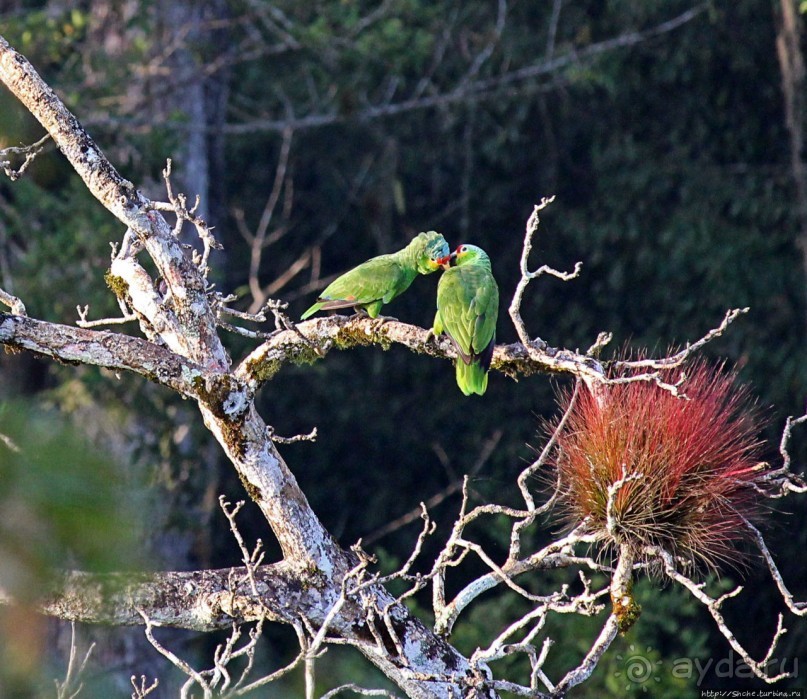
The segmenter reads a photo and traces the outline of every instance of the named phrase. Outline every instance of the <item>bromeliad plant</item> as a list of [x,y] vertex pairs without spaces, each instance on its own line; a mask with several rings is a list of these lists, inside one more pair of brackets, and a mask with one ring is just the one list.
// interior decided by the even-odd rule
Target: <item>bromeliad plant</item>
[[[691,366],[678,396],[653,382],[642,381],[605,385],[596,396],[584,389],[578,392],[558,441],[555,462],[559,485],[558,500],[567,521],[576,526],[584,522],[605,541],[620,547],[629,547],[636,559],[654,558],[653,552],[665,550],[681,565],[697,571],[710,570],[740,560],[737,545],[752,536],[745,522],[757,519],[762,511],[760,494],[769,466],[760,458],[761,444],[757,436],[761,425],[760,412],[746,389],[738,386],[732,373],[700,362]],[[568,410],[572,398],[570,393],[562,401]]]
[[611,586],[612,607],[621,632],[626,632],[637,620],[641,610],[631,594],[634,562],[643,562],[648,570],[691,581],[692,576],[730,564],[736,566],[743,561],[741,544],[759,535],[752,522],[760,517],[771,468],[760,457],[760,412],[746,389],[737,385],[733,374],[700,361],[692,364],[678,389],[648,381],[601,384],[596,393],[581,389],[562,398],[564,424],[556,423],[557,447],[554,460],[557,477],[557,501],[568,524],[619,551]]

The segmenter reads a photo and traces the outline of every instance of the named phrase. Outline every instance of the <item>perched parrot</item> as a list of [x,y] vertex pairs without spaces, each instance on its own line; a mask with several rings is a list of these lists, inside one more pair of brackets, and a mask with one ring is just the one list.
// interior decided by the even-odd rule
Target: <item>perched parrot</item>
[[450,250],[442,235],[434,231],[420,233],[404,248],[397,252],[378,256],[366,261],[337,278],[320,294],[317,301],[300,317],[304,320],[318,311],[351,308],[364,311],[372,318],[376,318],[382,307],[409,287],[417,274],[430,274],[449,262]]
[[455,264],[444,272],[438,284],[437,295],[437,310],[432,330],[435,336],[445,332],[452,340],[459,355],[455,361],[457,384],[465,395],[484,394],[488,380],[487,373],[490,367],[495,341],[499,294],[497,284],[492,274],[489,256],[480,248],[473,245],[461,245],[455,250]]

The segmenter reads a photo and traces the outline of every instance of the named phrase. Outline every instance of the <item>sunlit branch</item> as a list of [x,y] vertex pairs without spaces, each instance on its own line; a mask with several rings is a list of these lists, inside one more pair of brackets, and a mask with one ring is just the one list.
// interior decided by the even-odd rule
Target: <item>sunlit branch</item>
[[703,591],[704,585],[696,583],[678,571],[672,555],[668,552],[656,547],[647,547],[646,553],[661,561],[665,573],[669,578],[688,590],[692,596],[704,605],[714,620],[720,633],[724,636],[734,650],[741,657],[756,676],[768,683],[773,683],[790,676],[789,672],[783,672],[773,676],[767,674],[766,665],[776,648],[781,637],[786,631],[782,624],[783,619],[781,614],[778,615],[777,627],[767,652],[761,661],[754,660],[747,651],[739,642],[728,626],[720,610],[725,601],[737,596],[742,590],[742,586],[738,586],[731,591],[717,598],[712,598]]
[[[45,148],[51,136],[47,134],[38,141],[28,146],[9,147],[0,149],[0,166],[11,181],[15,181],[23,175],[29,166],[34,160]],[[24,155],[24,162],[16,169],[11,166],[11,161],[5,159],[13,156],[19,157]]]
[[799,616],[803,616],[807,615],[807,602],[798,602],[794,600],[794,597],[785,584],[781,574],[773,559],[761,532],[743,516],[743,520],[746,526],[751,532],[762,555],[765,560],[772,577],[778,588],[787,607],[795,614]]
[[2,303],[10,308],[13,314],[20,316],[27,316],[26,308],[22,301],[18,298],[0,288],[0,303]]

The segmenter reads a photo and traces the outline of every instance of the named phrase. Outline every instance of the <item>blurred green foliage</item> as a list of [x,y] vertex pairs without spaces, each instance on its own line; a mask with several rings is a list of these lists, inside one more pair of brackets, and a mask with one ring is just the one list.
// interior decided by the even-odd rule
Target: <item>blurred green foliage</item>
[[109,452],[88,441],[79,425],[71,423],[53,411],[37,410],[20,401],[0,401],[0,589],[15,601],[12,606],[0,605],[0,695],[14,697],[45,696],[53,691],[52,679],[63,671],[50,663],[44,642],[50,633],[45,619],[35,613],[35,603],[48,595],[55,574],[71,568],[90,572],[137,571],[151,567],[142,540],[145,512],[141,507],[144,489]]
[[0,403],[0,481],[3,486],[0,492],[0,586],[14,596],[27,600],[41,594],[54,569],[77,568],[95,572],[140,569],[146,564],[136,533],[142,529],[137,506],[141,484],[129,482],[121,468],[110,455],[89,443],[78,426],[70,424],[52,413],[38,412],[19,402]]

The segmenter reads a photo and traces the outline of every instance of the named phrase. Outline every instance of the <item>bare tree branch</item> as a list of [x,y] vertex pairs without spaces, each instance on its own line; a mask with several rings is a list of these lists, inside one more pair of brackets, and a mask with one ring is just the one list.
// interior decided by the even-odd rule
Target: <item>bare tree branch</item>
[[96,643],[91,643],[85,652],[83,660],[78,661],[75,622],[71,622],[71,636],[70,651],[65,679],[61,682],[56,680],[57,699],[75,699],[80,693],[83,687],[83,682],[81,682],[81,677],[85,669]]
[[[0,149],[0,167],[11,180],[15,181],[22,176],[33,161],[45,148],[51,136],[46,134],[43,138],[33,144],[27,146],[11,147]],[[24,161],[19,167],[15,169],[11,167],[11,161],[4,159],[11,156],[24,156]]]
[[[448,340],[434,339],[425,329],[391,320],[381,324],[367,318],[333,316],[294,324],[281,303],[267,299],[271,291],[307,267],[318,268],[319,240],[269,286],[258,283],[262,250],[289,230],[283,226],[269,232],[284,190],[290,207],[291,182],[287,174],[293,131],[307,119],[342,119],[334,113],[287,118],[274,184],[254,232],[239,224],[251,246],[250,284],[258,308],[248,315],[226,307],[235,298],[214,292],[206,283],[209,254],[216,244],[208,225],[171,185],[169,160],[164,174],[168,203],[150,201],[116,171],[74,117],[22,56],[0,38],[0,78],[45,128],[95,196],[122,224],[123,237],[106,278],[127,320],[136,319],[149,341],[88,328],[106,321],[88,321],[85,307],[76,328],[29,319],[22,301],[0,289],[0,299],[13,313],[0,313],[0,343],[60,360],[134,372],[196,401],[202,417],[275,534],[284,559],[265,566],[262,540],[250,548],[235,523],[243,503],[219,502],[242,555],[243,567],[220,570],[123,575],[61,574],[40,604],[41,612],[69,620],[143,626],[151,646],[187,676],[182,697],[200,689],[204,696],[242,696],[297,668],[303,668],[307,699],[313,699],[318,659],[328,644],[353,645],[411,698],[496,697],[500,691],[528,697],[558,697],[587,680],[616,637],[636,620],[639,610],[632,596],[633,575],[645,566],[637,557],[653,559],[668,579],[686,588],[709,611],[722,634],[758,676],[772,683],[787,675],[765,676],[765,667],[785,631],[781,615],[768,651],[760,662],[752,659],[727,626],[720,607],[742,589],[714,598],[676,568],[674,556],[656,546],[640,551],[621,539],[613,512],[620,490],[643,475],[626,471],[607,488],[606,526],[595,531],[587,518],[550,544],[527,549],[525,534],[555,502],[558,488],[540,505],[530,487],[536,472],[548,463],[584,383],[597,397],[619,382],[653,381],[677,396],[679,386],[665,376],[726,329],[744,309],[729,310],[721,324],[672,357],[601,363],[599,355],[610,338],[602,333],[586,354],[551,348],[543,340],[530,338],[520,310],[528,283],[545,274],[569,281],[580,273],[580,262],[571,273],[528,265],[541,211],[552,201],[544,198],[527,222],[517,286],[509,311],[520,342],[494,348],[493,367],[512,377],[543,373],[568,375],[578,379],[571,402],[535,461],[519,472],[511,486],[524,505],[471,504],[467,474],[430,500],[432,507],[456,491],[462,495],[457,519],[429,570],[419,573],[426,543],[437,531],[425,504],[399,521],[423,520],[408,559],[393,573],[372,572],[373,559],[358,542],[349,552],[338,545],[314,513],[274,443],[312,439],[316,433],[283,439],[256,413],[255,392],[286,364],[312,361],[335,349],[396,343],[435,358],[453,360],[457,353]],[[380,100],[360,110],[368,119],[458,101],[470,103],[618,47],[630,46],[689,22],[705,8],[701,5],[644,32],[632,32],[558,56],[556,42],[562,0],[554,2],[544,62],[485,78],[479,78],[498,46],[507,22],[507,0],[498,0],[496,26],[453,90],[439,94],[425,77],[406,100],[394,101],[399,85],[390,79]],[[530,605],[523,615],[490,634],[488,645],[465,657],[446,640],[462,613],[484,593],[497,587]],[[546,635],[547,621],[554,614],[598,615],[604,610],[610,596],[612,610],[578,663],[556,682],[544,668],[554,640]],[[211,668],[199,671],[156,638],[155,629],[164,626],[201,630],[230,629],[230,636],[215,649]],[[255,680],[250,677],[265,621],[288,624],[296,633],[300,651],[290,663]],[[788,445],[791,428],[807,417],[788,422],[781,441],[782,467],[772,472],[758,494],[776,497],[807,491],[803,478],[791,472]],[[299,45],[295,20],[274,7],[259,7],[261,24],[287,47]],[[233,368],[217,333],[224,326],[265,341]],[[510,523],[510,539],[506,558],[472,536],[490,517]],[[527,573],[562,567],[575,569],[579,579],[545,593],[533,592]],[[758,529],[746,522],[790,611],[802,617],[807,609],[790,594]],[[529,665],[529,678],[522,684],[495,677],[493,665],[517,655]],[[435,632],[426,627],[405,605],[431,585]],[[273,332],[247,331],[222,323],[223,312],[245,321],[265,322],[271,312],[276,324]],[[187,255],[178,240],[186,222],[196,227],[204,252]],[[63,699],[80,691],[74,653],[58,690]],[[450,586],[446,580],[465,562],[483,565],[483,574]],[[348,691],[368,696],[394,696],[389,692],[346,684],[326,692],[326,698]],[[357,24],[358,34],[393,6],[386,1]],[[479,468],[495,449],[501,433],[495,433],[479,454]],[[141,699],[157,688],[142,678],[131,696]],[[159,275],[155,280],[138,256],[148,253]],[[385,586],[393,582],[406,588],[396,597]],[[238,677],[230,663],[238,658],[244,664]],[[14,601],[0,589],[0,605]],[[173,229],[160,212],[176,216]],[[586,569],[601,574],[589,581]],[[243,623],[255,623],[246,635]]]
[[[125,237],[113,260],[108,281],[118,297],[138,315],[143,333],[178,355],[172,368],[178,370],[156,378],[195,398],[206,426],[221,444],[251,498],[256,502],[275,534],[284,557],[284,565],[299,585],[300,576],[313,575],[311,588],[317,591],[316,609],[306,616],[315,619],[339,597],[343,577],[355,564],[354,556],[339,547],[313,512],[292,473],[273,445],[266,426],[254,407],[252,391],[229,370],[230,361],[217,334],[217,319],[208,296],[203,258],[188,259],[174,233],[152,203],[118,174],[83,128],[23,56],[0,37],[0,81],[4,82],[46,129],[90,190],[126,227]],[[382,587],[372,591],[380,607],[394,615],[399,657],[390,655],[386,648],[367,640],[368,621],[364,607],[346,603],[332,622],[333,631],[356,647],[412,697],[447,697],[460,691],[460,680],[469,668],[467,659],[430,631]],[[40,353],[103,365],[118,364],[131,344],[111,334],[73,327],[68,334],[60,327],[4,314],[0,316],[0,342],[19,345]],[[221,603],[212,618],[204,611],[194,623],[193,612],[179,602],[174,611],[178,623],[206,625],[221,617]],[[164,284],[155,282],[136,258],[142,250],[149,254]],[[144,605],[134,611],[145,613],[148,627],[164,622]],[[70,346],[75,337],[85,338],[93,351]],[[298,604],[289,623],[297,623],[306,605]],[[145,375],[149,365],[141,360],[132,370]],[[48,334],[57,348],[35,342]],[[205,369],[201,372],[182,373],[195,363]],[[444,679],[424,684],[422,676],[438,676]],[[84,608],[83,613],[90,617],[104,611]],[[53,611],[68,619],[67,610]]]
[[[475,103],[497,98],[503,88],[534,90],[535,86],[525,83],[560,73],[564,69],[613,50],[630,47],[674,30],[693,20],[705,10],[707,5],[699,4],[673,18],[646,30],[625,32],[613,38],[591,44],[579,50],[571,49],[561,55],[554,55],[540,62],[492,76],[471,81],[461,81],[450,90],[422,96],[422,88],[415,91],[412,97],[396,102],[371,105],[357,111],[350,118],[359,122],[388,117],[411,111],[445,106],[455,104]],[[347,117],[335,109],[331,111],[310,114],[305,116],[279,119],[257,119],[224,126],[228,134],[249,134],[259,132],[282,132],[288,128],[296,131],[327,126],[346,121]]]
[[775,563],[766,543],[759,530],[745,518],[743,518],[746,526],[751,531],[763,557],[788,609],[798,616],[803,616],[807,615],[807,602],[796,602],[793,595],[786,586],[779,570]]
[[139,685],[136,678],[133,674],[130,679],[133,688],[132,699],[143,699],[147,696],[159,686],[159,682],[156,678],[150,684],[146,684],[147,681],[145,676],[141,675]]
[[9,307],[15,315],[22,316],[27,316],[26,308],[22,301],[16,297],[1,289],[0,290],[0,303],[2,303]]
[[704,605],[713,618],[720,632],[757,677],[770,684],[790,676],[789,672],[783,672],[773,676],[768,675],[766,668],[768,661],[772,656],[781,637],[786,631],[782,624],[782,615],[778,614],[777,628],[765,656],[759,661],[754,660],[747,651],[739,642],[734,634],[728,626],[720,610],[721,606],[729,599],[737,596],[743,590],[742,586],[738,586],[733,590],[717,598],[711,597],[703,591],[704,585],[696,583],[681,573],[676,568],[672,554],[658,548],[650,547],[647,552],[650,555],[656,557],[662,562],[664,571],[667,576],[688,590],[692,596]]
[[25,316],[0,313],[0,344],[20,349],[68,363],[79,363],[115,370],[124,370],[139,374],[155,382],[169,387],[188,397],[203,397],[205,384],[212,386],[222,378],[165,348],[142,339],[105,331],[90,330],[41,321]]

